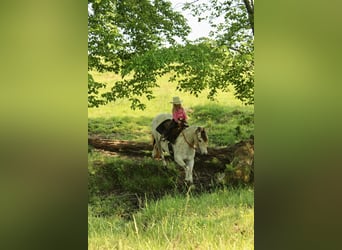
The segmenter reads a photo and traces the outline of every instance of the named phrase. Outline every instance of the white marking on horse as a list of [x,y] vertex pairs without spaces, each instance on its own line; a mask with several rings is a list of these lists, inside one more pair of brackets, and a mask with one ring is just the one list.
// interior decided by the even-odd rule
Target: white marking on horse
[[[173,147],[174,155],[174,159],[177,164],[184,168],[186,173],[185,180],[191,183],[193,182],[193,174],[194,158],[197,149],[201,154],[207,154],[208,138],[205,129],[201,127],[193,126],[189,127],[184,129],[180,135],[177,138]],[[167,165],[164,156],[164,152],[169,152],[168,145],[168,141],[161,141],[161,135],[156,129],[162,122],[168,119],[172,119],[172,114],[160,114],[153,119],[152,124],[152,134],[154,143],[153,148],[152,157],[156,158],[160,155],[162,159],[164,167]]]

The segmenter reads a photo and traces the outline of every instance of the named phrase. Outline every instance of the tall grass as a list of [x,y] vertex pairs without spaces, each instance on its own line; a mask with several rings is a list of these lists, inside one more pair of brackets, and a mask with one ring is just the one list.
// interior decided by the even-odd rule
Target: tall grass
[[253,249],[254,237],[253,191],[249,189],[242,189],[232,190],[226,189],[211,193],[203,194],[199,196],[193,196],[188,193],[187,195],[167,196],[160,200],[151,202],[146,201],[146,205],[144,209],[133,214],[130,220],[124,223],[121,219],[115,216],[106,219],[92,216],[91,209],[88,223],[89,229],[89,249]]
[[[100,152],[90,152],[89,173],[88,239],[89,249],[253,249],[254,238],[253,189],[249,188],[231,188],[219,189],[204,193],[193,193],[190,188],[184,193],[179,193],[175,187],[178,176],[175,166],[171,164],[168,170],[162,169],[160,165],[150,159],[145,159],[137,161],[105,155]],[[135,204],[138,199],[139,204]]]

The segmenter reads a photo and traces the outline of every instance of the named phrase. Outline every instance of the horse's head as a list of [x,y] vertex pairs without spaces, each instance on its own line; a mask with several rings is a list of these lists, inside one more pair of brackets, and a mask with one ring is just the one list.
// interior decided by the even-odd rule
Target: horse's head
[[196,129],[195,144],[199,150],[201,154],[205,154],[205,156],[208,152],[207,150],[208,144],[208,137],[206,132],[204,128],[200,127],[199,127]]

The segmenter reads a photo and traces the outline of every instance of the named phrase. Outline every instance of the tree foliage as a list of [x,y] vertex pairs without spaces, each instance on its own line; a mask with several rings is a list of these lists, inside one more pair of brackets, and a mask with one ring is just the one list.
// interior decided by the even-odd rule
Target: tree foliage
[[[128,0],[93,0],[88,2],[92,7],[88,17],[88,27],[89,31],[88,40],[88,70],[109,71],[121,74],[123,80],[117,81],[109,92],[99,94],[99,90],[105,86],[103,83],[96,83],[90,74],[88,82],[88,103],[91,108],[122,98],[128,98],[131,102],[131,107],[143,109],[146,105],[140,100],[143,95],[149,99],[153,98],[152,88],[157,86],[157,78],[167,73],[171,76],[170,81],[176,82],[178,90],[190,92],[195,95],[208,88],[209,92],[208,98],[213,99],[218,90],[226,91],[231,84],[234,88],[236,97],[247,104],[254,104],[254,62],[253,33],[254,25],[249,11],[244,2],[254,3],[252,1],[227,0],[225,1],[213,0],[203,3],[196,1],[184,5],[184,8],[190,9],[199,20],[206,19],[211,23],[213,30],[210,38],[202,38],[195,41],[187,41],[186,38],[190,30],[184,17],[179,13],[172,10],[170,2],[162,0],[142,0],[138,1]],[[224,22],[218,23],[214,19],[224,16]],[[183,43],[175,43],[177,36]],[[252,9],[254,14],[254,4]]]
[[[185,4],[184,8],[191,10],[193,15],[198,17],[199,21],[204,20],[208,20],[212,27],[211,38],[216,42],[216,48],[222,52],[221,56],[222,64],[217,64],[218,68],[221,66],[222,71],[214,74],[217,76],[214,80],[221,82],[217,83],[218,89],[224,89],[229,85],[234,86],[235,92],[235,96],[246,104],[254,104],[254,0],[210,0],[202,2],[194,0],[193,2]],[[210,93],[215,93],[217,89],[212,89]]]
[[[141,55],[167,45],[175,45],[175,37],[185,38],[190,29],[182,15],[172,10],[170,1],[158,0],[151,1],[147,0],[88,0],[88,70],[96,70],[100,72],[111,71],[109,72],[120,73],[127,63],[134,61],[137,55]],[[88,106],[92,107],[104,104],[109,101],[114,101],[118,98],[130,98],[134,107],[141,102],[134,97],[136,94],[141,95],[149,93],[142,83],[137,82],[134,86],[125,86],[126,81],[121,82],[122,88],[119,84],[114,87],[112,93],[105,93],[98,97],[99,89],[104,86],[96,85],[92,78],[89,78],[88,85]]]

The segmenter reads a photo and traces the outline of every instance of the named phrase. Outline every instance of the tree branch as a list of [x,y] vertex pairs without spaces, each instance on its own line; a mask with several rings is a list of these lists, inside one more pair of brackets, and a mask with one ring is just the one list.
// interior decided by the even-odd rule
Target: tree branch
[[250,0],[243,0],[246,8],[247,10],[249,22],[250,23],[253,34],[254,36],[254,5],[253,0],[249,1]]

